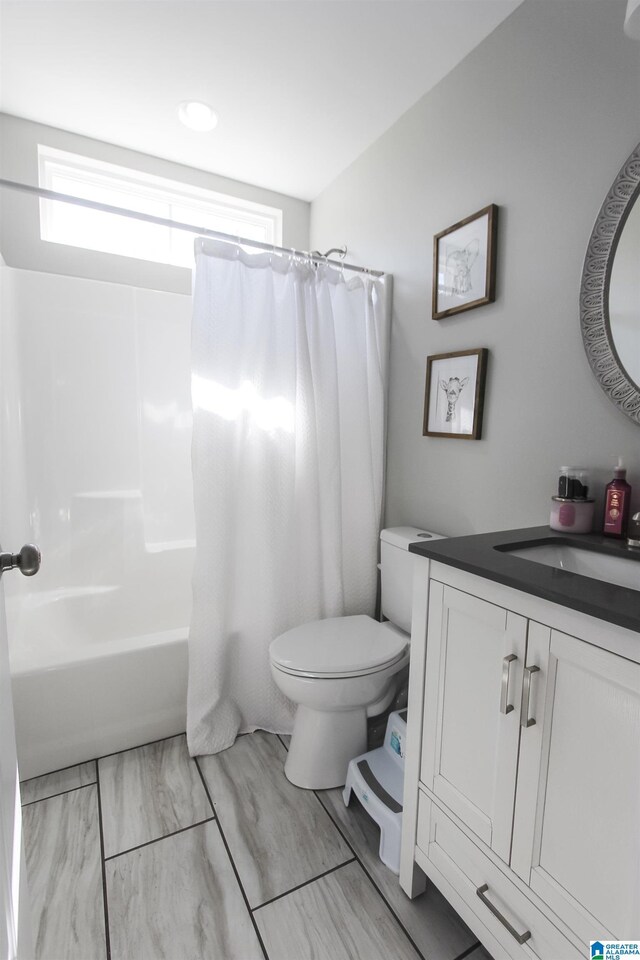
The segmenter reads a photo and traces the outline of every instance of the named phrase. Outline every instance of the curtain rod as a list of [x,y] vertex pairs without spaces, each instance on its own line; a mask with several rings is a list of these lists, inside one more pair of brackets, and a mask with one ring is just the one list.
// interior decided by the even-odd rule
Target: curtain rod
[[212,238],[235,243],[273,252],[299,256],[314,263],[326,263],[332,266],[377,277],[383,276],[385,272],[329,259],[321,255],[284,247],[231,235],[210,229],[109,205],[10,180],[0,178],[0,187],[5,187],[45,199],[73,204],[102,212],[127,217],[161,226],[185,231]]

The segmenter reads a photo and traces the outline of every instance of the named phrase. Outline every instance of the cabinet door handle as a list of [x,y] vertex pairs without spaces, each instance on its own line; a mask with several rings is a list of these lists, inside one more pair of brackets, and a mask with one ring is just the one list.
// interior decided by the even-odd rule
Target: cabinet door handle
[[503,657],[500,704],[500,712],[506,715],[514,710],[514,706],[508,703],[508,696],[510,673],[510,666],[512,662],[517,660],[517,656],[513,654]]
[[531,931],[527,930],[520,935],[513,926],[509,922],[488,899],[485,895],[489,888],[486,883],[476,889],[476,894],[490,911],[508,931],[520,945],[521,945],[531,938]]
[[535,718],[529,717],[529,711],[531,688],[531,679],[534,673],[539,672],[540,668],[534,665],[524,668],[523,686],[522,690],[521,711],[520,723],[524,729],[536,724]]

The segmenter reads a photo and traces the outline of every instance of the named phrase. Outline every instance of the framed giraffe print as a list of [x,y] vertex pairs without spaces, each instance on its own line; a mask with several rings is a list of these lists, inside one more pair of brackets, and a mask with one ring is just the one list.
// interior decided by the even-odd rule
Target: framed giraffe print
[[481,438],[488,351],[485,347],[445,354],[428,356],[427,360],[423,431],[423,436],[477,440]]
[[494,203],[438,233],[434,238],[432,304],[432,318],[438,320],[495,301],[496,271],[496,251],[498,208]]

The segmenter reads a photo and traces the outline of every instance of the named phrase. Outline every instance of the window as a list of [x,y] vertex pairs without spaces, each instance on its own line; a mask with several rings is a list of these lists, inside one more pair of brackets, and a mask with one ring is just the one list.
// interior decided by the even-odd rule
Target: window
[[[175,221],[277,245],[282,244],[282,210],[40,145],[38,149],[40,186],[50,190]],[[42,240],[129,257],[191,268],[194,260],[193,242],[198,233],[158,225],[58,201],[40,199],[40,228]]]

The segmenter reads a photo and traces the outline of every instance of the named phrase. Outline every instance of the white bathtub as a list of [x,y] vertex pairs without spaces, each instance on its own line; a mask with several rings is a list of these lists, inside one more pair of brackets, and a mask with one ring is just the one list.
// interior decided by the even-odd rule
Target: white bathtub
[[[179,607],[171,618],[166,600],[176,598],[159,588],[156,598],[138,598],[135,604],[127,603],[121,588],[105,587],[90,588],[82,587],[46,591],[7,598],[7,607],[14,705],[20,776],[24,779],[184,731],[186,715],[187,663],[187,624],[175,625]],[[148,632],[138,633],[143,620]]]

